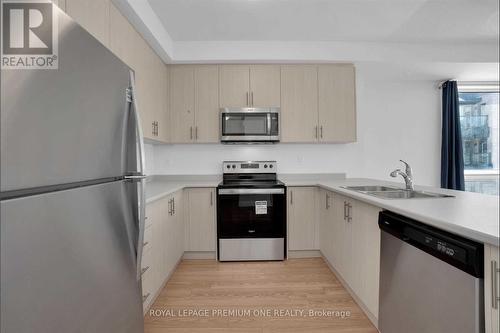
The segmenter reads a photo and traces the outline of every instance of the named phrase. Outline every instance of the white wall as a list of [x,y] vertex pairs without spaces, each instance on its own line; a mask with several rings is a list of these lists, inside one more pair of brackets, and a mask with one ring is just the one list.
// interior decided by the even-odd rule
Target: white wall
[[439,186],[440,162],[440,92],[436,87],[436,81],[419,78],[415,80],[403,73],[386,73],[383,65],[371,64],[356,64],[357,72],[357,110],[358,142],[351,144],[288,144],[240,146],[215,144],[185,145],[159,145],[147,149],[147,163],[155,166],[147,168],[155,174],[215,174],[221,172],[221,160],[277,160],[279,173],[310,173],[345,172],[348,177],[365,177],[383,179],[391,179],[388,175],[391,170],[400,166],[399,159],[407,160],[413,166],[416,184]]

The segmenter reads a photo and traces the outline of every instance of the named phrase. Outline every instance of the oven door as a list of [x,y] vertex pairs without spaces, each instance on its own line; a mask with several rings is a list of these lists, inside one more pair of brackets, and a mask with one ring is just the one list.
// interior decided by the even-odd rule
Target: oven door
[[279,141],[279,116],[277,112],[270,112],[267,110],[262,110],[249,108],[247,109],[238,109],[237,111],[229,109],[224,109],[221,113],[221,141],[226,142],[253,141],[257,141],[272,142]]
[[286,225],[286,201],[284,188],[254,189],[249,189],[242,188],[238,189],[218,189],[218,238],[284,238]]

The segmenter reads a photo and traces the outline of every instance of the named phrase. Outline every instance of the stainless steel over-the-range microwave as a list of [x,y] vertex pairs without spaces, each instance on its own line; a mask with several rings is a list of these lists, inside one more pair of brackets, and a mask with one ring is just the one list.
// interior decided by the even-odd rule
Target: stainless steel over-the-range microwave
[[220,113],[220,124],[221,142],[226,143],[275,143],[280,141],[280,108],[275,107],[261,108],[251,108],[221,108]]

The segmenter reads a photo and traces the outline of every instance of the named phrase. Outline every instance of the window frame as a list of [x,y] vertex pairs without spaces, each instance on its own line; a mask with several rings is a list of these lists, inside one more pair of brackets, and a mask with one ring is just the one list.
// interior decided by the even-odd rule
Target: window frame
[[[459,95],[461,93],[500,93],[500,86],[499,82],[459,82],[457,83]],[[500,169],[464,169],[464,175],[465,181],[473,181],[479,179],[491,178],[495,177],[500,177]]]

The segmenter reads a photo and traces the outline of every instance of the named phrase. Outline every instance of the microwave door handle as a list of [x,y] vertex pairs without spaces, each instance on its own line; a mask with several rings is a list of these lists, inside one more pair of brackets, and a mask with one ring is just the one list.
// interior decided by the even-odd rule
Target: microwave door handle
[[267,134],[270,138],[271,136],[271,113],[267,113]]

